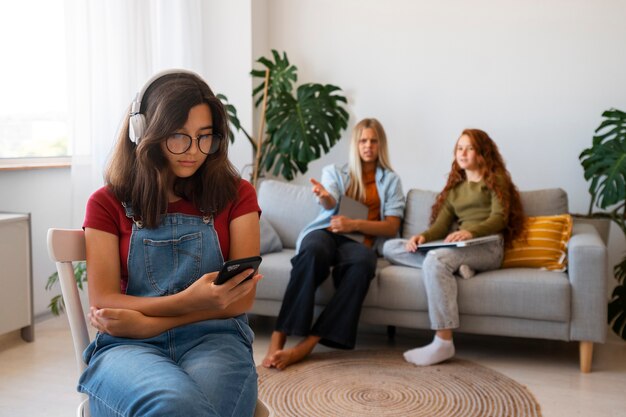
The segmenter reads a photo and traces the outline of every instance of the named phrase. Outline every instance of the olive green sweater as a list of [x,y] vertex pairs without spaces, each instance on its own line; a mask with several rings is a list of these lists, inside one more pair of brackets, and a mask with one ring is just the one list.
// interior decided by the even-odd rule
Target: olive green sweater
[[[507,225],[507,217],[500,201],[494,192],[488,189],[483,180],[476,182],[464,181],[450,190],[444,203],[435,221],[428,230],[422,233],[427,241],[442,239],[447,236],[454,221],[458,222],[459,229],[469,231],[473,237],[480,237],[501,232]],[[502,197],[507,198],[506,192]]]

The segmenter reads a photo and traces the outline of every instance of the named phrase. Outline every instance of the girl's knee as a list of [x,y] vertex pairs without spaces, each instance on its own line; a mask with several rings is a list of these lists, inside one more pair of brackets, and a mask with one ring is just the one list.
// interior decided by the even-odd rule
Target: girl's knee
[[388,259],[394,259],[398,254],[402,255],[406,251],[405,247],[407,240],[405,239],[390,239],[385,241],[383,245],[382,252],[384,257]]
[[447,271],[451,274],[458,269],[458,261],[455,257],[455,255],[452,251],[444,249],[430,250],[424,259],[423,268],[426,277],[433,276],[431,277],[439,276],[442,271]]
[[352,260],[353,268],[360,269],[363,274],[368,274],[372,275],[375,273],[377,262],[377,256],[372,251],[368,249],[361,252]]
[[327,245],[319,241],[315,241],[305,246],[301,247],[299,254],[297,256],[300,258],[307,258],[312,259],[324,258],[328,257],[328,253],[329,251]]
[[213,416],[217,415],[215,408],[209,404],[205,397],[196,390],[183,389],[179,386],[165,386],[149,390],[135,391],[125,399],[118,397],[114,399],[108,399],[96,393],[88,393],[91,415],[112,416],[139,415],[148,416],[189,416],[194,415]]
[[454,252],[450,250],[444,249],[435,249],[427,252],[424,262],[424,267],[431,266],[437,266],[441,265],[448,266],[453,264],[456,256]]
[[424,269],[431,269],[431,268],[439,266],[441,264],[441,260],[438,255],[436,250],[430,250],[432,251],[428,251],[425,257],[423,264]]
[[183,390],[178,387],[172,387],[161,390],[151,401],[147,401],[146,404],[151,404],[153,408],[159,412],[153,415],[186,415],[190,416],[195,415],[205,415],[210,416],[217,415],[216,408],[207,401],[206,397],[196,390]]

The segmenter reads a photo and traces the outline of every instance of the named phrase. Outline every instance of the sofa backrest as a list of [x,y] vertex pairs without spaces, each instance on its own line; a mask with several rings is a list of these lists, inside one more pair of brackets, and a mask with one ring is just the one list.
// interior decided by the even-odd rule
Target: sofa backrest
[[[284,247],[294,248],[298,236],[301,230],[319,214],[320,208],[309,186],[294,184],[276,180],[266,179],[261,182],[258,191],[258,201],[263,212],[263,216],[271,225],[278,235]],[[433,191],[414,189],[410,189],[407,195],[405,214],[401,236],[407,238],[428,229],[431,208],[438,193]],[[559,188],[525,191],[519,192],[526,216],[552,215],[568,213],[568,201],[566,192]]]
[[521,191],[520,195],[525,214],[528,216],[533,216],[552,215],[565,214],[569,212],[567,194],[563,189],[557,188],[551,189],[543,189],[528,191]]
[[263,212],[262,216],[268,221],[277,233],[284,247],[295,248],[296,241],[300,231],[320,213],[320,207],[309,186],[295,184],[269,179],[265,179],[260,183],[258,191],[258,201]]
[[428,228],[430,215],[432,206],[438,193],[432,191],[416,189],[410,189],[407,195],[405,211],[405,215],[402,228],[401,236],[407,239],[416,234],[424,231]]
[[[403,238],[408,238],[415,234],[420,233],[428,228],[431,208],[438,193],[431,191],[416,189],[410,189],[407,195],[405,214],[401,234]],[[552,215],[568,213],[568,201],[566,192],[562,189],[558,188],[526,191],[520,191],[520,195],[526,216]]]

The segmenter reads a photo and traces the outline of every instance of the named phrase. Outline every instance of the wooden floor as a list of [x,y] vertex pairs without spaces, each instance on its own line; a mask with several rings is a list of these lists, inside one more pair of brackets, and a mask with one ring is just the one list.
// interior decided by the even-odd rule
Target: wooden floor
[[[467,335],[457,335],[455,341],[458,358],[470,360],[498,371],[528,387],[541,405],[543,416],[626,417],[626,344],[610,333],[608,343],[595,346],[592,374],[580,374],[578,367],[578,345],[574,343]],[[47,319],[36,324],[36,342],[28,343],[21,340],[17,331],[0,337],[0,417],[47,416],[61,417],[74,415],[78,397],[74,390],[77,378],[75,362],[66,317]],[[359,332],[358,349],[408,348],[427,343],[431,337],[430,333],[399,328],[394,342],[388,341],[384,327],[362,327]],[[262,317],[251,317],[251,324],[256,333],[255,359],[259,364],[264,355],[274,319]],[[329,350],[320,346],[319,351]]]

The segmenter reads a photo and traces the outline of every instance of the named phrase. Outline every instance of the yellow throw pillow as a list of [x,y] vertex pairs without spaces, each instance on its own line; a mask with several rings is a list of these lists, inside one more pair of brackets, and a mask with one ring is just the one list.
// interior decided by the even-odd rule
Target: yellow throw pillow
[[571,236],[572,226],[572,217],[568,214],[563,215],[528,217],[524,238],[513,241],[511,247],[506,248],[504,253],[503,268],[523,267],[530,268],[538,268],[556,271],[565,271],[567,267],[567,245]]

